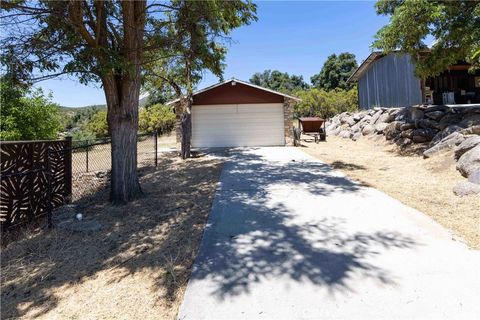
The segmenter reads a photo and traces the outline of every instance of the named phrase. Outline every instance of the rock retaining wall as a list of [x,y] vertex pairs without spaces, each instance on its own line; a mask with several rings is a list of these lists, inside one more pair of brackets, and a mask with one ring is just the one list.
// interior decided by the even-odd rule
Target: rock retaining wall
[[455,107],[418,105],[405,108],[376,108],[368,110],[364,110],[354,113],[344,113],[337,115],[329,120],[326,127],[327,135],[335,135],[344,138],[349,138],[355,141],[365,136],[372,135],[384,135],[386,139],[403,148],[416,143],[426,144],[427,148],[423,154],[425,158],[433,156],[439,152],[454,149],[455,158],[457,162],[457,168],[461,174],[469,179],[453,189],[457,195],[466,195],[480,192],[480,106],[459,106]]

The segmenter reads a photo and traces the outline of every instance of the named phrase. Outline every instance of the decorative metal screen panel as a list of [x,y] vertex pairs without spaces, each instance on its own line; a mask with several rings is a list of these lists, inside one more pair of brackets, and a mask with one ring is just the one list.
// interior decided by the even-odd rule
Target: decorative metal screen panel
[[[61,140],[57,141],[26,141],[0,142],[0,170],[1,174],[0,193],[0,217],[3,229],[38,217],[47,213],[50,198],[52,209],[70,201],[71,193],[71,140]],[[51,175],[46,174],[49,170]]]

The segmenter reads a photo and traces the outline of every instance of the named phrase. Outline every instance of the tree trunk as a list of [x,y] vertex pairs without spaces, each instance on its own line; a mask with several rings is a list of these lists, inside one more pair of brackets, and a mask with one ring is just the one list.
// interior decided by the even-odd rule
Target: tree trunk
[[191,157],[191,144],[192,128],[191,109],[192,105],[191,98],[187,97],[180,100],[182,113],[180,119],[181,131],[181,158],[184,159]]
[[[138,196],[141,192],[137,171],[137,143],[138,113],[139,93],[140,89],[139,82],[123,79],[122,84],[117,84],[112,78],[104,80],[104,88],[107,99],[109,132],[111,136],[111,179],[110,200],[115,204],[125,204]],[[121,86],[121,90],[117,89]]]
[[146,1],[121,1],[123,20],[123,41],[120,52],[127,63],[123,70],[114,70],[102,78],[108,109],[107,115],[110,135],[111,135],[111,181],[110,200],[115,204],[124,204],[136,198],[141,192],[137,171],[137,146],[138,112],[141,78],[141,66],[143,51],[143,37],[145,22]]

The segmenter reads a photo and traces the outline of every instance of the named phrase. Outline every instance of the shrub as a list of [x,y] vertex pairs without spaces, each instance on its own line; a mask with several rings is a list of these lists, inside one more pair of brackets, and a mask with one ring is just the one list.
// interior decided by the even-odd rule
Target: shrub
[[357,91],[356,87],[349,90],[337,89],[326,91],[322,89],[312,88],[314,89],[299,91],[295,95],[303,100],[294,107],[294,115],[296,118],[304,116],[316,116],[324,118],[330,118],[336,114],[348,111],[354,111],[358,109],[358,99]]
[[77,130],[72,132],[72,147],[77,148],[75,147],[80,147],[86,145],[87,143],[90,144],[94,143],[97,139],[95,134],[91,132],[83,130]]
[[108,136],[109,135],[107,119],[107,111],[97,111],[97,112],[93,114],[89,120],[86,123],[83,129],[85,131],[92,133],[97,137],[95,138],[103,138]]
[[156,131],[160,134],[170,133],[175,127],[175,114],[172,109],[173,108],[160,104],[156,104],[142,109],[139,114],[139,131],[143,133],[152,133]]
[[0,91],[1,95],[0,122],[0,140],[34,140],[55,139],[61,128],[59,113],[59,106],[51,101],[51,96],[45,96],[41,89],[34,89],[24,86],[15,85],[11,82],[2,77]]

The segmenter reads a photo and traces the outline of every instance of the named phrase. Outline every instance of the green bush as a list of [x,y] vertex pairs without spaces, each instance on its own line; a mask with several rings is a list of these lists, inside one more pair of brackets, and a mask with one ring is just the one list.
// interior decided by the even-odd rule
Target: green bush
[[95,113],[91,116],[91,117],[86,123],[83,129],[91,133],[95,134],[96,138],[104,138],[108,136],[109,135],[107,119],[107,111],[99,111]]
[[160,134],[170,133],[175,127],[175,114],[172,109],[173,108],[160,104],[155,104],[141,110],[139,114],[139,131],[143,133],[152,133],[156,131]]
[[358,109],[358,99],[357,90],[356,87],[349,90],[337,89],[327,91],[315,88],[308,90],[297,91],[295,95],[303,100],[294,107],[294,117],[296,118],[304,116],[316,116],[324,118],[329,118],[339,113],[350,111],[354,111]]
[[55,139],[61,129],[59,113],[59,106],[51,102],[51,96],[45,96],[41,89],[32,89],[25,86],[15,85],[3,77],[0,82],[0,93],[1,97],[0,106],[0,140],[36,140]]
[[97,139],[96,135],[93,133],[88,131],[82,130],[77,130],[73,132],[72,133],[72,147],[80,147],[85,145],[94,143]]

